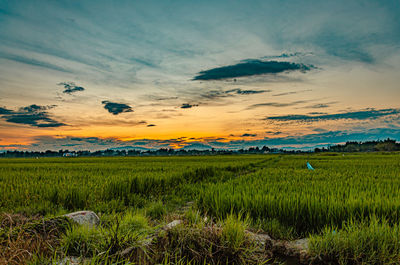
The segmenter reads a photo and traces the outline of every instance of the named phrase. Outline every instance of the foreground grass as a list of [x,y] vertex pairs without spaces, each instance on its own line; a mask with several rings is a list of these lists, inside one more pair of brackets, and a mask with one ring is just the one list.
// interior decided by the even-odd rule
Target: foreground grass
[[[221,220],[217,223],[209,223],[199,216],[195,219],[183,217],[184,223],[168,230],[160,229],[160,226],[150,226],[151,218],[138,212],[129,212],[123,215],[114,216],[95,227],[70,223],[67,228],[63,226],[55,226],[50,229],[37,229],[34,234],[31,228],[33,223],[25,223],[14,226],[10,225],[1,227],[5,231],[0,242],[0,264],[58,264],[62,259],[66,262],[74,260],[84,264],[261,264],[268,260],[266,255],[254,255],[254,244],[246,234],[247,222],[239,216],[231,215],[225,220]],[[10,217],[12,222],[17,221],[18,216]]]
[[400,264],[400,229],[399,224],[389,225],[387,221],[373,217],[369,220],[357,221],[352,221],[346,222],[341,230],[330,228],[326,228],[321,235],[310,236],[310,254],[321,258],[322,260],[335,262],[336,261],[342,264]]

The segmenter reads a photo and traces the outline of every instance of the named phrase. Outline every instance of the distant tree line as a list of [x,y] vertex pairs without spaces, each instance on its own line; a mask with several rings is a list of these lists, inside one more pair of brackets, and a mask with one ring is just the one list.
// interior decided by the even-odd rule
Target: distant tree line
[[272,153],[296,153],[301,151],[290,151],[274,148],[269,148],[265,146],[261,148],[257,147],[252,147],[248,149],[232,150],[215,150],[214,148],[207,150],[197,150],[173,149],[163,148],[156,150],[148,150],[144,151],[138,150],[109,149],[96,151],[73,151],[65,150],[53,151],[49,150],[45,151],[12,151],[10,150],[0,153],[0,157],[79,157],[90,157],[113,156],[172,156],[195,155],[212,155],[235,154],[249,154]]
[[396,140],[390,139],[389,138],[385,140],[371,141],[359,142],[353,141],[349,141],[342,145],[336,145],[330,146],[326,148],[315,148],[314,152],[363,152],[386,151],[400,151],[400,143],[397,143]]
[[256,147],[252,147],[247,149],[231,150],[212,149],[206,150],[197,150],[173,149],[163,148],[156,150],[148,150],[144,151],[138,150],[109,149],[96,151],[73,151],[65,150],[53,151],[49,150],[45,151],[9,151],[0,152],[0,157],[17,158],[28,157],[90,157],[115,156],[174,156],[197,155],[224,155],[228,154],[232,155],[237,154],[255,154],[278,153],[284,153],[291,154],[316,152],[314,153],[327,152],[363,152],[386,151],[400,151],[400,143],[388,138],[389,139],[384,140],[360,142],[347,142],[341,146],[340,144],[321,148],[316,148],[312,151],[292,150],[287,150],[275,148],[270,148],[264,145],[262,148]]

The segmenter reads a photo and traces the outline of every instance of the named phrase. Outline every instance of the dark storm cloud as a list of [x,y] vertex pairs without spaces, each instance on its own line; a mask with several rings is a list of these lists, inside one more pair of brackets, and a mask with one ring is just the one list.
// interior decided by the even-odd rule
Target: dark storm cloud
[[56,84],[62,86],[66,89],[63,92],[63,93],[70,94],[80,91],[84,91],[86,89],[80,86],[75,86],[77,85],[73,82],[62,82],[60,83]]
[[185,103],[181,105],[183,106],[179,107],[183,109],[191,108],[199,105],[193,104],[189,104]]
[[4,108],[0,108],[0,113],[1,117],[8,122],[12,123],[29,125],[35,127],[58,127],[66,125],[65,123],[58,122],[49,116],[47,110],[55,107],[55,105],[47,106],[41,106],[34,104],[29,106],[20,108],[18,111],[15,111]]
[[308,71],[314,68],[314,66],[310,65],[301,64],[288,62],[270,61],[263,61],[255,59],[248,59],[234,65],[219,67],[199,72],[199,74],[192,79],[195,80],[219,80],[224,79],[258,75],[267,74],[276,74],[284,72],[293,71],[301,71],[303,72]]
[[106,110],[114,115],[117,115],[121,113],[129,112],[133,112],[133,109],[128,105],[123,103],[119,103],[108,101],[102,101],[102,105],[103,103]]
[[391,115],[400,114],[400,109],[385,109],[377,110],[373,109],[364,110],[349,112],[333,114],[313,115],[315,116],[307,115],[287,115],[270,117],[266,117],[265,120],[282,121],[292,121],[309,122],[325,120],[333,120],[346,119],[361,120],[374,119]]

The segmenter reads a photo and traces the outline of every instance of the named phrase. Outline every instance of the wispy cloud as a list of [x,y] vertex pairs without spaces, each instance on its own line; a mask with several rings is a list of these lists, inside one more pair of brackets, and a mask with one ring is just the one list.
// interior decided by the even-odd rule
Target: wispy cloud
[[42,106],[34,104],[29,106],[20,108],[18,111],[15,111],[4,108],[0,108],[0,112],[1,118],[5,119],[8,122],[12,123],[29,125],[35,127],[58,127],[66,125],[66,124],[57,121],[50,117],[50,114],[46,111],[55,107],[55,105],[47,106]]
[[225,91],[225,93],[230,94],[230,93],[234,93],[240,95],[245,95],[258,94],[268,92],[272,91],[270,90],[243,90],[239,88],[235,88],[237,89],[233,89]]
[[304,92],[313,91],[310,89],[305,89],[307,90],[293,91],[286,92],[275,94],[271,95],[273,96],[282,96],[296,94]]
[[348,112],[332,114],[312,115],[284,115],[280,116],[266,117],[265,120],[280,121],[292,121],[309,122],[325,120],[333,120],[346,119],[361,120],[374,119],[387,116],[400,114],[400,109],[383,109],[379,110],[371,109],[355,111]]
[[251,95],[265,93],[272,91],[270,90],[256,90],[246,89],[234,88],[236,89],[222,90],[211,90],[201,94],[199,98],[202,99],[212,100],[220,98],[233,97],[238,96]]
[[47,62],[43,60],[39,60],[34,58],[8,53],[6,53],[0,52],[0,58],[3,58],[12,61],[20,63],[37,67],[45,68],[51,70],[67,73],[72,73],[72,70],[69,69],[65,67],[57,65],[53,63]]
[[311,52],[294,52],[290,53],[291,52],[287,53],[283,53],[279,55],[270,55],[262,57],[262,59],[273,59],[286,58],[297,57],[313,55],[313,53]]
[[72,94],[79,91],[83,91],[86,89],[80,86],[78,86],[73,82],[61,82],[56,85],[63,86],[64,88],[63,93],[68,94]]
[[331,106],[336,103],[338,102],[329,102],[327,103],[320,103],[307,106],[305,107],[308,108],[312,108],[316,109],[327,108]]
[[314,68],[314,66],[297,63],[274,61],[265,61],[254,59],[248,59],[244,60],[237,64],[214,68],[207,70],[199,72],[199,74],[192,79],[195,80],[218,80],[230,78],[235,78],[258,75],[269,74],[273,75],[284,72],[297,71],[305,72],[310,70]]
[[309,102],[309,100],[300,100],[302,101],[297,101],[285,103],[279,102],[270,102],[254,104],[246,108],[247,109],[251,109],[268,106],[271,107],[287,107],[292,106]]
[[123,103],[119,103],[108,101],[102,101],[102,104],[104,104],[104,107],[108,112],[114,114],[112,115],[117,115],[121,113],[132,112],[134,112],[133,111],[132,107],[128,105]]
[[153,96],[149,96],[150,99],[160,101],[175,100],[179,98],[176,96],[163,96],[165,97],[159,96],[155,96],[151,95]]

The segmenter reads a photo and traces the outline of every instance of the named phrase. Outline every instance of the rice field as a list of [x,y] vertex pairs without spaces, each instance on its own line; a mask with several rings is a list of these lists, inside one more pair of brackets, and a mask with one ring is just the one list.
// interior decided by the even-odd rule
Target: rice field
[[[55,216],[68,212],[85,209],[92,210],[105,218],[116,214],[142,210],[150,220],[161,220],[189,202],[193,202],[192,208],[204,216],[208,216],[216,220],[229,220],[233,216],[242,216],[250,227],[263,231],[275,238],[292,239],[310,237],[310,254],[326,257],[341,264],[381,264],[384,255],[389,257],[384,263],[391,264],[400,264],[400,250],[399,239],[400,197],[400,153],[360,153],[350,154],[324,153],[319,154],[285,155],[276,154],[254,155],[165,157],[42,158],[38,159],[0,159],[0,213],[18,213],[28,216]],[[363,248],[355,244],[360,236],[364,239]],[[316,169],[307,170],[307,161]],[[376,253],[368,257],[367,252]]]
[[[169,196],[171,200],[184,198],[184,193],[190,193],[193,186],[202,186],[202,182],[222,180],[226,177],[233,177],[233,173],[266,159],[260,156],[230,157],[209,157],[203,156],[201,157],[120,157],[98,158],[51,158],[29,159],[0,159],[0,212],[4,211],[50,214],[63,210],[70,211],[88,208],[100,212],[108,213],[112,211],[124,210],[129,207],[139,207],[152,200],[166,200],[165,196]],[[178,192],[180,196],[171,196]],[[184,190],[180,189],[185,186]]]
[[231,212],[249,214],[252,219],[266,220],[277,219],[283,226],[293,227],[298,235],[305,236],[309,233],[320,232],[325,226],[340,227],[344,221],[368,219],[372,216],[384,218],[391,223],[397,223],[400,216],[400,158],[399,154],[391,155],[376,155],[360,154],[362,155],[330,156],[314,155],[309,158],[310,162],[316,169],[313,171],[306,168],[306,157],[298,156],[281,156],[269,159],[256,171],[239,178],[235,178],[223,183],[210,184],[198,197],[198,205],[202,210],[219,217],[225,216]]

